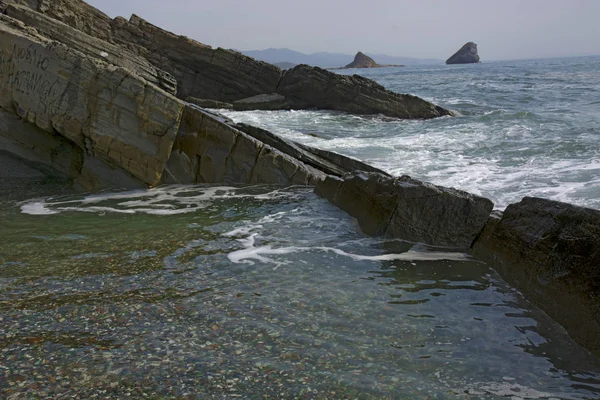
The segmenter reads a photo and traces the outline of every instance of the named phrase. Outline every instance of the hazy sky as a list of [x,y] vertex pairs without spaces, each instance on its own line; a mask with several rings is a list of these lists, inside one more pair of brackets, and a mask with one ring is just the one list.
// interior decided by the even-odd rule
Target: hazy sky
[[347,53],[364,52],[423,58],[446,59],[467,41],[477,42],[482,60],[512,59],[600,54],[600,0],[343,0],[150,0],[87,0],[93,5],[113,17],[118,15],[128,17],[134,12],[151,22],[175,33],[185,35],[209,45],[244,50],[284,47],[307,53],[322,51]]

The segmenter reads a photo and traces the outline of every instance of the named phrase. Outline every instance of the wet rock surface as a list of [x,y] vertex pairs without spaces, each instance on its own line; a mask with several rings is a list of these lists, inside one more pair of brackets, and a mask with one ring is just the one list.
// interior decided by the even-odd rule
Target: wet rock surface
[[494,216],[474,246],[474,255],[496,267],[506,280],[522,290],[527,297],[565,327],[571,336],[581,344],[595,353],[600,355],[600,211],[538,198],[525,198],[519,203],[509,205],[503,214]]

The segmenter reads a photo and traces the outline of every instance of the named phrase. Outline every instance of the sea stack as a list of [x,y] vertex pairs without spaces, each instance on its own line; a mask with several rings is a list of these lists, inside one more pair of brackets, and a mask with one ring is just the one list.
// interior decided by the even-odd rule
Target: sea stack
[[348,64],[343,68],[369,68],[378,67],[379,65],[371,58],[363,53],[359,51],[356,55],[352,63]]
[[478,53],[477,45],[473,42],[468,42],[459,50],[446,61],[446,64],[460,64],[479,63],[480,59]]

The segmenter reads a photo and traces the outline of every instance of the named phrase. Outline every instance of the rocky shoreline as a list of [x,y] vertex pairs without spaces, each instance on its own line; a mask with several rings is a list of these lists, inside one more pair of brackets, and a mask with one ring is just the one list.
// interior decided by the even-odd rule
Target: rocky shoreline
[[396,94],[361,76],[342,76],[322,69],[301,65],[286,71],[229,50],[213,48],[163,30],[137,17],[112,19],[80,0],[3,0],[0,5],[0,161],[10,164],[9,177],[19,179],[19,161],[28,175],[51,173],[71,179],[76,185],[91,190],[109,187],[140,187],[171,183],[261,183],[314,186],[316,192],[356,218],[366,234],[390,236],[437,246],[456,247],[470,251],[476,259],[486,261],[536,305],[565,327],[574,340],[600,356],[600,211],[531,197],[509,206],[503,214],[493,213],[492,201],[457,190],[439,187],[404,177],[392,177],[364,163],[336,154],[295,144],[266,131],[230,121],[201,107],[229,105],[236,109],[327,109],[363,114],[381,114],[398,118],[430,118],[452,115],[449,111],[411,95]]

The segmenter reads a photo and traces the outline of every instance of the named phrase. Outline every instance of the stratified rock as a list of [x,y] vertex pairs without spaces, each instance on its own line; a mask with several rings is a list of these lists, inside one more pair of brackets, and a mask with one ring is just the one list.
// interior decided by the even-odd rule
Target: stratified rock
[[80,0],[0,0],[0,10],[2,5],[12,3],[22,5],[40,13],[46,14],[50,18],[60,21],[78,30],[98,39],[106,41],[110,41],[111,35],[111,18],[97,9]]
[[336,153],[305,146],[295,142],[285,139],[266,130],[241,123],[235,126],[242,131],[263,143],[267,144],[280,151],[318,170],[330,175],[341,176],[350,172],[366,171],[379,173],[383,175],[388,175],[388,174],[370,165],[349,157]]
[[307,65],[300,65],[285,72],[279,84],[277,92],[283,94],[292,109],[308,109],[313,108],[343,111],[360,114],[382,114],[391,117],[413,119],[422,119],[453,115],[451,111],[444,109],[415,96],[391,92],[376,82],[358,75],[348,76],[338,74],[316,67],[311,67]]
[[188,106],[185,110],[171,157],[166,167],[162,183],[267,183],[285,185],[314,185],[325,177],[324,173],[277,149],[252,137],[240,130],[229,120],[212,115],[200,109]]
[[[64,23],[91,36],[116,45],[139,58],[147,60],[136,67],[136,60],[130,56],[120,57],[120,52],[113,46],[108,46],[99,53],[108,53],[108,61],[132,70],[168,91],[177,89],[177,96],[183,99],[191,97],[230,103],[264,94],[279,94],[289,99],[293,96],[294,102],[276,103],[253,102],[257,108],[270,109],[295,109],[318,108],[365,114],[379,114],[401,118],[432,118],[452,113],[416,97],[396,94],[365,78],[357,78],[322,76],[324,70],[317,69],[307,70],[308,66],[299,66],[284,72],[274,65],[252,59],[232,50],[216,49],[183,36],[179,36],[155,26],[133,14],[129,20],[119,17],[112,19],[80,0],[60,0],[51,2],[42,0],[1,0],[6,4],[20,4]],[[66,35],[62,32],[53,33],[50,27],[42,28],[40,22],[40,29],[47,35],[82,51],[89,55],[98,50],[86,37],[81,44],[70,34]],[[303,82],[298,86],[298,80],[314,79],[314,82]],[[329,82],[333,90],[324,97],[324,92],[329,92]],[[151,64],[155,69],[148,69],[146,64]],[[297,92],[289,91],[297,87]],[[251,104],[245,104],[246,110]]]
[[439,246],[449,246],[463,248],[469,248],[488,220],[493,204],[490,200],[461,191],[437,186],[415,180],[407,176],[396,178],[374,173],[358,173],[344,176],[340,178],[328,176],[326,180],[317,185],[315,192],[356,218],[364,232],[371,235],[381,235]]
[[[90,167],[94,159],[101,159],[113,166],[129,173],[136,179],[151,185],[159,182],[164,164],[169,157],[183,106],[181,102],[124,69],[87,56],[62,44],[48,40],[7,15],[0,15],[0,107],[4,110],[1,118],[6,122],[0,131],[4,143],[3,148],[24,158],[50,165],[71,177],[91,176],[86,181],[100,181],[102,177],[94,178],[95,167]],[[30,124],[15,122],[14,114]]]
[[248,110],[279,110],[290,108],[284,95],[273,93],[269,94],[262,94],[233,102],[233,109],[241,111]]
[[378,67],[379,65],[370,57],[359,51],[356,55],[352,63],[348,64],[343,68],[369,68]]
[[596,354],[600,356],[600,211],[543,199],[526,197],[519,203],[509,205],[501,216],[492,217],[482,235],[475,243],[473,253],[475,257],[485,260],[501,274],[505,280],[516,287],[533,303],[562,325],[575,340]]
[[4,5],[4,14],[19,20],[30,26],[35,28],[46,37],[60,42],[93,58],[98,58],[127,69],[139,76],[172,94],[177,93],[177,81],[167,72],[160,70],[143,58],[119,46],[91,36],[45,14],[39,13],[25,6],[9,3]]
[[459,50],[452,56],[446,61],[446,64],[458,64],[479,63],[480,61],[476,44],[472,42],[468,42]]
[[281,70],[274,65],[252,59],[232,50],[216,49],[183,36],[178,36],[156,26],[133,14],[129,20],[119,17],[112,20],[112,41],[137,52],[139,55],[149,60],[153,65],[172,74],[178,82],[178,98],[192,97],[210,99],[229,103],[259,94],[274,92],[281,76]]

